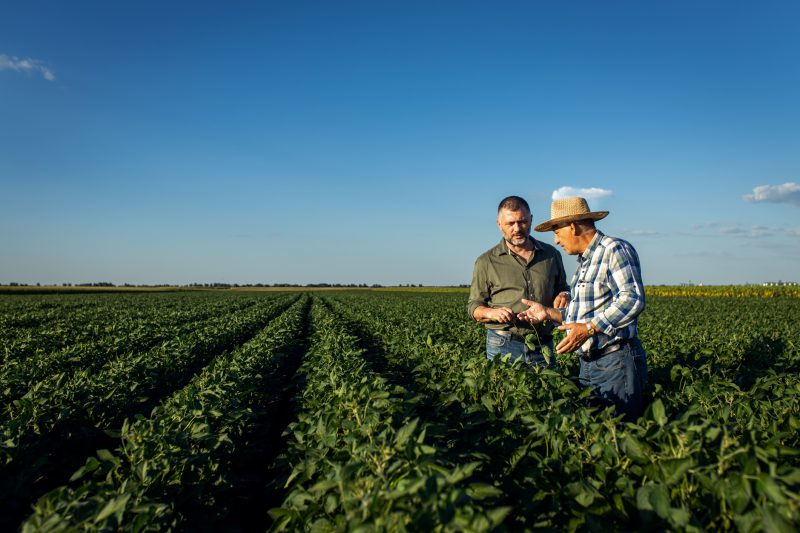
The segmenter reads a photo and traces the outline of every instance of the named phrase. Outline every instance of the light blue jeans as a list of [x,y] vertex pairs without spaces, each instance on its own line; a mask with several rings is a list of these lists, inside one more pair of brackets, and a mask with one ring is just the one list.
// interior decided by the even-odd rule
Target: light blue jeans
[[486,353],[489,360],[499,359],[507,354],[511,355],[510,362],[519,361],[524,362],[532,366],[548,366],[552,368],[557,368],[558,366],[552,340],[546,343],[550,348],[551,360],[548,365],[540,348],[536,350],[531,350],[524,342],[512,339],[509,332],[486,329]]
[[581,360],[580,365],[579,379],[582,387],[595,387],[592,403],[596,405],[614,405],[618,414],[623,414],[626,421],[635,421],[643,412],[643,394],[647,381],[647,371],[646,354],[639,340],[635,338],[625,344],[620,350],[602,356],[591,361]]

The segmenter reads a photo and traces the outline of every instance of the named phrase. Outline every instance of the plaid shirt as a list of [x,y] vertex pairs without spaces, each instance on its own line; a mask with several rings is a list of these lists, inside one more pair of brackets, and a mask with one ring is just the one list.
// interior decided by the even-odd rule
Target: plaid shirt
[[645,296],[638,255],[632,245],[624,240],[606,236],[598,230],[595,236],[583,254],[578,256],[578,266],[571,282],[571,291],[572,299],[564,313],[564,323],[587,323],[591,321],[599,333],[589,338],[581,347],[582,352],[601,348],[618,340],[633,338],[637,335],[637,318],[645,306]]

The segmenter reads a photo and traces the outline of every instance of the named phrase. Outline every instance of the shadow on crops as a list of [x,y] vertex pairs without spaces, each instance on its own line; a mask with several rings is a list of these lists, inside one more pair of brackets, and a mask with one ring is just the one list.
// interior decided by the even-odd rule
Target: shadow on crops
[[85,463],[87,456],[93,455],[96,449],[112,449],[118,445],[119,440],[111,437],[87,422],[69,432],[62,431],[51,434],[45,441],[33,447],[10,468],[5,468],[0,476],[0,531],[16,531],[21,523],[31,512],[31,505],[44,494],[65,483],[74,472]]
[[[12,531],[18,529],[19,525],[31,512],[31,505],[48,492],[62,485],[79,486],[81,480],[70,483],[68,478],[85,463],[88,456],[93,456],[98,449],[114,449],[120,446],[120,438],[109,436],[104,428],[97,428],[92,420],[85,418],[81,420],[71,419],[40,439],[22,454],[12,466],[0,469],[0,531]],[[233,350],[249,341],[267,324],[292,304],[294,300],[272,313],[245,335],[233,342],[221,347],[208,356],[198,357],[177,375],[164,376],[158,386],[151,390],[139,390],[139,395],[147,395],[144,401],[132,402],[119,411],[108,424],[107,428],[119,428],[126,418],[131,418],[138,413],[149,413],[166,398],[189,383],[199,371],[209,363],[217,354]]]
[[792,360],[785,356],[788,347],[784,339],[769,339],[762,335],[758,335],[750,341],[744,351],[744,356],[733,380],[738,386],[744,390],[750,389],[758,378],[768,375],[771,371],[779,374],[788,373],[797,373],[800,369],[800,362],[796,358]]
[[229,463],[221,466],[232,486],[231,490],[216,494],[213,508],[203,507],[189,497],[179,504],[178,511],[185,521],[181,526],[185,531],[264,531],[269,528],[271,521],[267,511],[282,504],[285,494],[284,485],[291,472],[290,466],[279,460],[286,448],[286,438],[283,434],[288,425],[295,420],[300,409],[299,396],[306,386],[304,374],[297,372],[310,345],[310,310],[311,300],[309,297],[303,311],[302,329],[281,360],[279,366],[263,378],[263,403],[252,408],[258,413],[253,429],[238,446]]

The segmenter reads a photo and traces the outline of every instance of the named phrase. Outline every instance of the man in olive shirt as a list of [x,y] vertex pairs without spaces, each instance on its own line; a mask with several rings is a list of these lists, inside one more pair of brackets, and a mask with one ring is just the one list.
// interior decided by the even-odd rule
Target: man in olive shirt
[[[517,315],[528,309],[521,299],[539,301],[550,307],[564,308],[569,302],[569,287],[560,254],[553,246],[534,240],[530,235],[532,217],[528,203],[522,197],[510,196],[501,201],[498,207],[497,224],[503,237],[500,243],[480,256],[475,262],[468,306],[469,315],[477,321],[486,324],[486,352],[489,359],[509,354],[513,360],[520,360],[535,365],[556,364],[554,355],[548,364],[542,352],[542,346],[548,346],[553,354],[552,324],[533,324],[519,319]],[[525,337],[535,331],[534,342],[536,350],[526,346]]]

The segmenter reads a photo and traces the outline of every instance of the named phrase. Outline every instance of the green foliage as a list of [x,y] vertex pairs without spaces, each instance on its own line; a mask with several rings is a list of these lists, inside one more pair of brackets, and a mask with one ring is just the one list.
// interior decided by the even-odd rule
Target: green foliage
[[[484,329],[467,318],[463,293],[333,292],[313,296],[287,295],[64,295],[0,297],[0,337],[4,347],[0,381],[7,403],[0,419],[1,492],[8,496],[27,479],[48,475],[56,438],[70,441],[90,429],[107,431],[107,445],[83,458],[83,467],[53,480],[58,488],[37,499],[23,531],[186,529],[200,515],[224,521],[237,486],[236,461],[253,453],[252,437],[257,427],[290,420],[270,471],[277,496],[268,504],[273,530],[364,531],[609,530],[699,530],[794,531],[800,519],[800,355],[795,330],[800,314],[800,300],[775,295],[771,298],[651,296],[639,327],[650,367],[647,410],[637,422],[625,423],[611,411],[589,407],[576,378],[579,361],[559,354],[559,371],[486,360]],[[282,386],[289,360],[297,369],[297,390]],[[276,398],[291,393],[297,412],[283,413]]]

